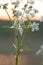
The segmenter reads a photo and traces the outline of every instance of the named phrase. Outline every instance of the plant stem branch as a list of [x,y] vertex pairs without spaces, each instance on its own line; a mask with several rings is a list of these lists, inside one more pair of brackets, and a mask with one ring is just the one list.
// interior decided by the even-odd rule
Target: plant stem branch
[[18,57],[19,59],[19,53],[20,55],[19,50],[19,38],[18,40],[19,36],[18,38],[18,32],[16,30],[16,34],[17,33],[15,38],[16,38],[17,43],[15,44],[17,44],[16,55],[16,65],[18,65],[18,59],[19,61]]
[[5,10],[6,12],[9,18],[9,19],[13,25],[13,23],[11,19],[10,16],[7,11],[5,8]]
[[16,61],[16,65],[18,65],[18,61],[19,55],[19,51],[17,50]]

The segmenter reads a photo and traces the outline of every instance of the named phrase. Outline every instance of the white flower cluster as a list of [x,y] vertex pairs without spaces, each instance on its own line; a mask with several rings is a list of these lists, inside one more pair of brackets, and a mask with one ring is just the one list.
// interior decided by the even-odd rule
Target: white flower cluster
[[[24,29],[24,28],[28,29],[27,28],[29,29],[30,27],[32,31],[33,31],[37,30],[35,31],[39,30],[39,23],[33,22],[33,23],[30,21],[29,20],[30,17],[35,17],[35,15],[38,11],[35,9],[33,9],[33,1],[28,2],[27,0],[23,2],[22,1],[24,0],[13,0],[13,1],[7,4],[4,4],[3,7],[4,9],[12,7],[10,6],[11,4],[15,6],[14,7],[13,11],[14,17],[16,17],[14,20],[13,27],[11,27],[11,28],[15,27],[14,28],[18,30],[21,36],[22,36]],[[25,22],[23,18],[26,18],[28,22]],[[18,18],[21,17],[21,18],[18,22]],[[8,7],[9,6],[11,7]]]
[[[26,5],[20,6],[20,1],[16,0],[15,4],[19,6],[15,7],[13,12],[15,17],[17,18],[14,20],[14,24],[13,24],[15,28],[17,28],[18,29],[21,36],[22,36],[24,29],[23,31],[23,25],[25,25],[24,27],[31,28],[33,32],[34,31],[37,30],[35,31],[39,30],[39,23],[33,22],[33,23],[28,20],[30,22],[26,25],[24,19],[23,18],[23,17],[29,19],[29,17],[35,17],[35,15],[38,11],[32,8],[32,6],[33,2],[31,5],[27,5],[30,4],[28,2],[26,3],[24,4]],[[21,15],[21,21],[20,19],[18,23],[18,17],[20,17]]]

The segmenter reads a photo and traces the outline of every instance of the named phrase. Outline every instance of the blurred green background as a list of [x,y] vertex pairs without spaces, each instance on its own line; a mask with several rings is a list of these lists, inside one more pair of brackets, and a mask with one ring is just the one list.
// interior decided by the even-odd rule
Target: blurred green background
[[[11,21],[0,21],[0,53],[9,53],[13,52],[13,48],[14,49],[12,45],[14,42],[15,38],[15,34],[14,29],[2,28],[2,26],[9,26],[13,25],[9,22]],[[25,39],[24,46],[25,46],[30,49],[32,49],[31,53],[32,52],[33,53],[39,49],[41,44],[42,46],[43,44],[43,23],[38,23],[40,24],[39,27],[39,31],[31,32],[28,31]]]
[[[24,52],[22,52],[21,54],[25,54],[29,56],[30,55],[30,57],[33,55],[34,57],[37,57],[35,58],[36,59],[36,61],[34,61],[34,63],[32,65],[34,65],[34,64],[36,65],[42,65],[40,64],[41,61],[39,61],[43,59],[43,56],[41,54],[37,56],[35,55],[37,50],[40,49],[40,46],[43,45],[43,23],[39,23],[40,25],[39,25],[39,31],[35,31],[35,32],[29,32],[28,30],[24,43],[24,47],[25,47],[31,50],[30,51],[24,51]],[[9,55],[9,54],[15,54],[15,52],[14,51],[16,50],[14,48],[12,44],[14,43],[14,40],[15,40],[15,33],[13,29],[9,29],[7,28],[7,29],[6,28],[2,28],[2,26],[11,26],[11,24],[10,21],[0,21],[0,54],[8,54]],[[39,60],[37,61],[37,59]],[[37,63],[35,64],[35,62]],[[43,53],[43,52],[42,52]],[[39,64],[38,64],[39,63]]]

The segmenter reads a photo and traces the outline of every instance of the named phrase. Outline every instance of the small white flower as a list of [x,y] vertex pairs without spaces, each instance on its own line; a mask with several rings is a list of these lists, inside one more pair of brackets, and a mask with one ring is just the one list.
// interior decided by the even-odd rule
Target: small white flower
[[25,14],[23,15],[25,18],[29,18],[31,16],[29,14]]
[[35,12],[34,11],[30,11],[29,14],[32,16],[30,17],[35,17]]
[[27,8],[27,10],[26,8],[24,12],[27,14],[30,12],[30,9]]
[[37,30],[35,31],[39,30],[39,23],[34,22],[32,23],[31,24],[32,31]]
[[15,20],[14,19],[14,24],[12,25],[17,26],[18,22]]
[[22,37],[23,33],[23,28],[19,27],[18,29],[19,31],[19,33]]
[[18,16],[17,17],[21,16],[22,12],[21,14],[21,11],[18,10],[14,12],[14,16]]

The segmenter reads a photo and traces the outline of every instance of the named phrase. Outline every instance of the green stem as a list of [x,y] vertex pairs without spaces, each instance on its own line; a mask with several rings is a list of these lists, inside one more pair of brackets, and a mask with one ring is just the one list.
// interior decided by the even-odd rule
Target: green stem
[[18,60],[19,56],[19,51],[17,50],[16,61],[16,65],[18,65],[18,62],[19,58]]
[[[19,55],[19,38],[18,40],[19,36],[18,38],[18,32],[16,30],[15,33],[16,37],[15,35],[17,47],[16,52],[16,65],[18,65],[18,61]],[[6,9],[5,10],[6,12],[9,18],[9,19],[11,22],[13,24],[11,19]]]
[[11,19],[10,16],[7,11],[5,8],[5,10],[6,12],[9,18],[9,19],[13,25],[13,23]]
[[16,52],[16,65],[18,65],[18,62],[19,58],[18,60],[19,56],[19,41],[18,37],[19,39],[18,34],[16,30],[16,38],[15,36],[16,40],[17,47]]
[[24,29],[24,33],[21,39],[20,49],[21,48],[22,48],[24,43],[24,39],[25,39],[27,31],[25,30]]

